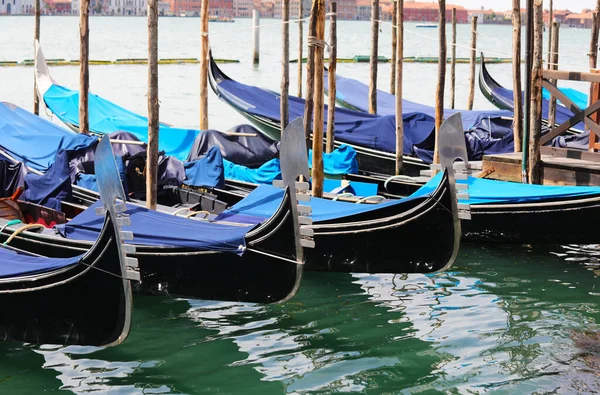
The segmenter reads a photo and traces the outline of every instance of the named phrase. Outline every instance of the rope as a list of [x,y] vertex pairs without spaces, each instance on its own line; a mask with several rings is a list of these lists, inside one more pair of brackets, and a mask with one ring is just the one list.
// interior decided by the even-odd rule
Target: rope
[[26,230],[36,228],[45,228],[45,226],[40,224],[29,224],[20,228],[16,231],[3,243],[4,245],[8,244],[19,234]]
[[277,26],[281,26],[284,24],[296,23],[302,21],[309,21],[311,18],[304,18],[302,19],[295,19],[283,22],[278,22],[270,24],[261,25],[244,28],[222,31],[215,33],[201,32],[201,36],[205,37],[210,35],[213,36],[226,34],[236,32],[251,30],[258,28],[258,29],[263,28]]
[[207,215],[208,216],[211,213],[205,210],[200,210],[202,211],[193,211],[186,215],[185,214],[185,218],[189,218],[194,216],[198,214],[205,214],[205,219]]
[[311,47],[325,48],[326,45],[329,48],[331,48],[329,44],[324,40],[317,39],[315,36],[309,36],[307,40],[308,40],[308,46]]

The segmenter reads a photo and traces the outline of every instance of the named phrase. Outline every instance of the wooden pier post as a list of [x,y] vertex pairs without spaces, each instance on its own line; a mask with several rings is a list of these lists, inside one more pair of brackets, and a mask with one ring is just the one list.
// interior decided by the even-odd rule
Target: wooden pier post
[[474,15],[471,21],[471,37],[470,68],[469,91],[467,107],[468,110],[472,110],[473,106],[474,99],[475,79],[476,47],[477,49],[477,25],[478,17]]
[[80,5],[80,81],[79,104],[79,127],[80,133],[89,134],[88,103],[89,79],[89,0],[81,0]]
[[283,0],[281,1],[282,17],[282,71],[281,90],[280,113],[280,123],[281,133],[282,135],[289,122],[289,42],[289,1]]
[[438,136],[439,130],[444,119],[444,90],[445,86],[446,64],[447,55],[446,40],[446,0],[439,0],[439,23],[438,28],[439,42],[438,81],[436,89],[435,116],[436,114],[435,125],[435,144],[433,160],[433,164],[439,164],[439,157]]
[[330,49],[329,58],[328,81],[328,113],[327,120],[326,143],[326,152],[330,154],[333,150],[335,129],[335,115],[336,93],[336,78],[337,56],[337,2],[330,2]]
[[513,128],[514,148],[514,152],[520,152],[522,148],[523,124],[523,102],[521,82],[521,13],[520,0],[513,0],[512,4],[513,6],[512,17],[513,35],[512,50],[513,90],[514,114]]
[[522,183],[528,183],[529,169],[529,150],[530,120],[531,116],[530,112],[531,104],[530,96],[531,98],[532,62],[533,32],[533,0],[526,0],[526,28],[525,73],[524,82],[525,80],[523,107],[523,119],[522,156]]
[[201,45],[200,68],[200,130],[208,130],[208,78],[209,56],[209,41],[208,37],[209,27],[209,0],[201,0],[201,11],[200,15],[201,19]]
[[600,13],[597,11],[593,13],[592,20],[592,29],[591,34],[592,34],[590,43],[589,62],[590,69],[594,69],[597,67],[598,45],[598,37],[600,25]]
[[259,65],[260,39],[260,15],[259,10],[253,9],[252,13],[253,31],[252,49],[253,57],[253,65]]
[[395,89],[396,67],[396,59],[397,37],[397,12],[398,2],[397,0],[393,0],[392,29],[392,44],[391,65],[390,92],[393,96],[395,93]]
[[313,0],[313,8],[317,12],[314,16],[316,20],[316,34],[313,41],[314,49],[314,95],[313,99],[314,103],[313,141],[312,148],[312,195],[316,197],[322,197],[323,193],[323,184],[324,180],[322,151],[323,151],[324,102],[324,48],[325,14],[325,0]]
[[[559,50],[559,25],[556,21],[551,24],[553,25],[552,30],[551,45],[549,50],[552,56],[548,60],[550,70],[558,70]],[[548,123],[550,127],[554,127],[556,118],[556,97],[553,95],[551,95],[549,107]],[[558,80],[552,80],[549,82],[556,84]]]
[[157,200],[158,151],[159,119],[158,80],[158,0],[148,0],[148,96],[148,137],[147,152],[146,175],[146,207],[152,210],[156,210]]
[[318,7],[317,0],[313,0],[310,16],[308,30],[308,49],[306,69],[307,76],[306,85],[306,96],[304,114],[304,126],[306,137],[307,150],[312,147],[311,138],[312,130],[313,126],[312,122],[313,116],[314,93],[315,47],[314,42],[316,35],[316,30],[318,14]]
[[[40,34],[40,0],[35,0],[34,12],[35,14],[34,38],[34,43],[39,42]],[[36,73],[35,66],[34,69],[34,102],[33,111],[35,115],[39,115],[39,99],[37,90]],[[36,59],[37,54],[34,54],[34,59]],[[34,46],[34,52],[35,50],[35,44]]]
[[535,0],[534,5],[534,23],[533,54],[531,83],[531,94],[530,98],[531,104],[530,124],[529,159],[528,173],[529,182],[533,184],[539,184],[541,181],[541,166],[540,143],[541,132],[542,98],[543,42],[543,0]]
[[298,76],[297,81],[298,97],[302,98],[302,86],[303,82],[302,78],[303,72],[303,60],[302,62],[303,56],[303,27],[304,11],[303,6],[304,0],[299,0],[298,30],[299,28],[298,35],[299,39],[298,40]]
[[456,8],[452,8],[452,41],[451,56],[450,79],[450,108],[453,109],[455,108],[455,82],[456,48],[456,34],[457,36],[456,27],[457,22],[456,15]]
[[371,46],[370,63],[370,72],[369,95],[369,114],[377,114],[377,82],[378,60],[378,44],[379,22],[379,0],[372,0],[371,20],[372,24]]
[[553,0],[549,0],[549,10],[548,33],[548,44],[547,67],[549,70],[553,69],[551,66],[553,53],[552,55],[553,25]]
[[403,79],[403,6],[404,0],[397,0],[397,21],[396,38],[397,42],[396,53],[396,62],[393,66],[396,70],[396,78],[395,82],[396,98],[395,106],[396,116],[396,144],[395,167],[395,174],[400,175],[403,170],[403,115],[402,103],[403,95],[402,85]]

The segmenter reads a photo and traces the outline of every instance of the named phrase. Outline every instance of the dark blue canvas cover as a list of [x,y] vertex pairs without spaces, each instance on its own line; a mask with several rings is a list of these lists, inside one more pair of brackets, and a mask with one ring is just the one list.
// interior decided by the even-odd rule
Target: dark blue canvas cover
[[23,163],[30,168],[41,171],[47,171],[54,161],[57,152],[62,150],[73,151],[89,147],[96,143],[97,139],[92,137],[73,133],[64,129],[29,112],[9,103],[0,103],[0,147],[17,160]]
[[212,146],[204,156],[191,162],[184,163],[186,178],[184,183],[191,186],[222,187],[225,185],[225,179],[223,165],[223,159],[221,155],[221,152],[218,146]]
[[61,201],[69,201],[73,190],[71,186],[72,181],[69,172],[69,166],[68,155],[66,151],[60,151],[56,156],[56,158],[49,170],[41,175],[30,173],[25,176],[25,191],[23,195],[24,200],[60,211],[61,209]]
[[30,255],[25,253],[21,253],[4,248],[0,248],[0,278],[6,278],[38,274],[78,264],[83,255],[67,258],[50,258]]
[[[138,245],[176,247],[236,253],[242,255],[245,249],[245,235],[253,227],[226,225],[189,219],[151,210],[132,204],[127,204],[128,208],[127,212],[131,220],[131,226],[126,229],[133,232],[135,237],[132,243]],[[61,235],[68,239],[77,240],[94,241],[98,238],[104,222],[103,218],[95,214],[95,208],[101,206],[101,202],[96,202],[66,224],[56,226]],[[202,264],[200,258],[197,264]]]

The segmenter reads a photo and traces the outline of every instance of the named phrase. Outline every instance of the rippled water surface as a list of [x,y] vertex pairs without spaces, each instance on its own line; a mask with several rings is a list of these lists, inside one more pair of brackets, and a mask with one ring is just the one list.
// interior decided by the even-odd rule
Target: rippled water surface
[[[135,296],[132,334],[122,346],[104,350],[80,347],[38,347],[0,342],[0,394],[39,393],[46,391],[138,393],[245,393],[260,394],[345,392],[350,393],[583,393],[600,391],[598,380],[600,348],[598,344],[600,250],[595,246],[510,247],[465,245],[452,271],[434,275],[359,275],[307,273],[299,294],[286,304],[268,306]],[[232,24],[211,24],[211,43],[216,57],[240,59],[240,64],[222,65],[227,74],[242,81],[278,90],[280,67],[278,26],[264,28],[261,38],[261,63],[258,68],[251,66],[249,20],[239,20]],[[198,65],[160,65],[161,120],[181,126],[198,126]],[[146,56],[146,21],[142,18],[91,18],[91,59],[109,59]],[[90,73],[92,91],[140,113],[146,111],[145,97],[147,74],[145,66],[92,66]],[[160,18],[160,58],[199,56],[199,19]],[[77,17],[47,17],[42,19],[42,40],[47,58],[77,59]],[[0,60],[22,60],[31,58],[32,17],[0,17]],[[31,109],[33,69],[24,67],[0,68],[0,99]],[[405,64],[404,97],[424,103],[434,103],[436,64]],[[561,66],[581,69],[585,64],[590,30],[562,29],[561,34]],[[368,54],[370,25],[362,22],[340,22],[339,57]],[[495,56],[510,56],[511,27],[480,25],[480,48]],[[436,56],[436,30],[421,31],[407,23],[405,56]],[[210,127],[226,129],[244,120],[210,94]],[[78,87],[78,67],[55,67],[51,71],[56,81],[74,88]],[[369,67],[364,64],[339,64],[338,73],[367,81]],[[457,103],[466,103],[468,65],[457,65]],[[490,65],[490,70],[502,83],[511,86],[510,65]],[[389,26],[382,27],[381,54],[390,56]],[[390,65],[382,64],[379,75],[380,88],[388,89]],[[467,45],[468,26],[459,26],[459,44]],[[475,108],[491,108],[477,90]],[[296,41],[296,27],[291,28],[291,43]],[[458,56],[467,56],[466,49],[460,46]],[[296,77],[296,67],[292,66],[292,82]]]

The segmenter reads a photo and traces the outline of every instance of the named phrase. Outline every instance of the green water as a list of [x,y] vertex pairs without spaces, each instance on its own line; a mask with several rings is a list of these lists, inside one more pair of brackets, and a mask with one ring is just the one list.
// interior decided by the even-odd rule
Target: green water
[[449,272],[433,275],[357,275],[308,273],[299,294],[287,304],[266,306],[247,304],[179,300],[157,297],[136,297],[132,332],[124,345],[104,350],[81,347],[48,348],[9,343],[0,345],[0,394],[35,393],[59,389],[77,392],[152,393],[289,394],[342,392],[379,394],[386,393],[576,393],[600,391],[598,372],[593,370],[593,358],[573,342],[572,335],[582,330],[598,330],[600,290],[596,272],[600,252],[593,247],[555,247],[545,248],[465,246],[457,263]]

